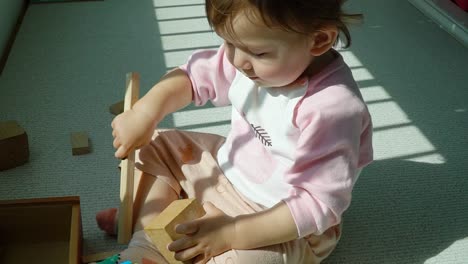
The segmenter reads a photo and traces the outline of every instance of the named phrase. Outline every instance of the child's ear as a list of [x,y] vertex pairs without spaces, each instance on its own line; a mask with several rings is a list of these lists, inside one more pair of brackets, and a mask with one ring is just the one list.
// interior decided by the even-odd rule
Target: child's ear
[[313,33],[312,38],[312,40],[311,55],[315,56],[319,56],[323,54],[333,47],[334,44],[338,36],[338,31],[336,27],[327,27],[319,30]]

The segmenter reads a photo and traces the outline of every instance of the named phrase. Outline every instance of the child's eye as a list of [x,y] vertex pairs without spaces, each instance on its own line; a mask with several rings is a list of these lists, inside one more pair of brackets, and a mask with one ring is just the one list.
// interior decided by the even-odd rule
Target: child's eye
[[263,57],[268,54],[265,52],[261,53],[257,53],[253,55],[255,56],[258,57]]

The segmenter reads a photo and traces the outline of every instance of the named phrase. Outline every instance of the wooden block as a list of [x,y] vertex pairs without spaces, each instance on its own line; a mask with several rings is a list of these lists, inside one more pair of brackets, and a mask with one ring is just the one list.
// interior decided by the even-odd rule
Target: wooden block
[[176,233],[174,229],[177,224],[196,219],[202,217],[205,213],[203,207],[194,199],[181,199],[173,202],[162,212],[150,222],[150,224],[144,229],[145,231],[151,239],[154,245],[159,249],[161,253],[170,264],[180,264],[181,262],[174,259],[174,253],[168,250],[167,249],[167,245],[173,241],[182,237],[182,235]]
[[121,101],[114,104],[109,107],[109,112],[115,115],[117,115],[123,112],[124,110],[124,100]]
[[[127,158],[121,161],[120,197],[120,201],[118,223],[118,230],[117,239],[119,244],[128,244],[131,238],[133,227],[133,200],[135,155],[135,151],[131,151],[128,155]],[[134,103],[138,100],[139,94],[139,86],[140,78],[138,73],[131,72],[126,74],[126,88],[124,100],[124,111],[131,109]]]
[[20,127],[16,121],[9,120],[11,121],[6,121],[0,122],[0,171],[16,167],[25,164],[29,159],[29,149],[28,138],[26,133],[23,128]]
[[0,246],[3,250],[0,255],[0,263],[5,264],[23,264],[36,263],[59,264],[81,264],[82,244],[82,234],[80,208],[80,202],[79,197],[75,196],[69,197],[60,197],[4,201],[0,201]]
[[71,135],[72,155],[81,155],[85,154],[90,153],[90,145],[88,136],[86,132],[72,132]]

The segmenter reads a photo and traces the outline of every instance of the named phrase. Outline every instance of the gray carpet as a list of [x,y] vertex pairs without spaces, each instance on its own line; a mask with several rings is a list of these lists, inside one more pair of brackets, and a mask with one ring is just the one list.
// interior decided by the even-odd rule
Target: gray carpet
[[[31,153],[30,162],[23,166],[0,172],[0,199],[9,199],[79,195],[81,199],[84,242],[84,253],[88,254],[121,248],[114,239],[106,236],[96,228],[94,214],[102,208],[118,206],[119,175],[113,153],[110,123],[113,117],[108,111],[109,106],[123,98],[126,72],[135,71],[141,73],[141,94],[145,93],[168,69],[183,62],[194,49],[216,47],[221,41],[210,32],[204,19],[203,2],[195,0],[143,0],[137,1],[108,0],[100,1],[31,5],[27,12],[0,80],[0,120],[17,120],[28,133]],[[351,49],[341,52],[351,66],[372,113],[375,125],[375,147],[376,161],[363,172],[354,192],[354,200],[344,219],[344,231],[341,243],[326,263],[468,263],[468,166],[466,161],[468,141],[468,50],[405,0],[389,1],[361,0],[349,2],[348,9],[366,14],[365,23],[352,29],[354,43]],[[216,133],[225,135],[229,128],[229,108],[214,108],[207,106],[202,108],[189,107],[166,118],[161,126]],[[92,145],[92,153],[81,156],[71,156],[70,132],[87,131]]]

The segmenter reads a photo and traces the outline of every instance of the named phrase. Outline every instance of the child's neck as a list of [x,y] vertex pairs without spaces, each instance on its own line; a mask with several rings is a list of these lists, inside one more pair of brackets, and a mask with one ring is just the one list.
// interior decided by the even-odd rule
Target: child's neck
[[333,50],[330,50],[319,56],[314,58],[306,70],[304,71],[303,76],[311,77],[317,74],[322,71],[322,70],[336,59],[336,55],[331,51]]

